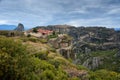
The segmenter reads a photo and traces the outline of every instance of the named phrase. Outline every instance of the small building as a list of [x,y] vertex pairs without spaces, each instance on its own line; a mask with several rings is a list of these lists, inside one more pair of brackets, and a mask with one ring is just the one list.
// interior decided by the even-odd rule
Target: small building
[[40,37],[45,37],[52,34],[54,32],[50,30],[41,29],[37,29],[37,32],[33,32],[32,28],[31,30],[26,31],[23,33],[27,36],[29,33],[31,35],[39,38]]
[[45,35],[51,35],[53,32],[54,31],[42,29],[38,29],[38,33],[40,33],[44,36]]

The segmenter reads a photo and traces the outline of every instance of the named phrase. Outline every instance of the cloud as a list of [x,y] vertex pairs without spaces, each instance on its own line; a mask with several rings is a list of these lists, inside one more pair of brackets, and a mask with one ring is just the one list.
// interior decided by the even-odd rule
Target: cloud
[[6,20],[0,20],[0,24],[7,24],[9,22]]
[[[105,17],[107,18],[100,18],[86,19],[82,19],[72,20],[68,22],[65,23],[68,24],[76,26],[100,26],[113,28],[112,27],[117,27],[118,25],[112,21],[112,19]],[[117,26],[115,26],[115,25],[116,25]]]
[[[3,20],[7,21],[6,20],[10,23],[8,24],[16,24],[21,22],[22,23],[26,26],[29,27],[33,27],[39,25],[45,25],[58,24],[62,24],[66,23],[66,22],[70,24],[83,25],[110,25],[112,26],[116,24],[117,26],[119,25],[120,27],[120,23],[118,22],[119,18],[118,20],[120,9],[119,10],[120,5],[120,1],[118,0],[0,0],[1,1],[3,1],[0,4],[0,13],[1,11],[0,19]],[[112,15],[110,14],[114,14],[117,16]]]
[[114,8],[116,9],[111,9],[110,12],[109,10],[107,14],[120,14],[120,8]]

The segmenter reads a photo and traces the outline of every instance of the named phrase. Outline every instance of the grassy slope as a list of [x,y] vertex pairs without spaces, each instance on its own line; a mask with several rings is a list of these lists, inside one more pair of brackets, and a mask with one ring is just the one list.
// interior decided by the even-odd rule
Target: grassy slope
[[[89,80],[120,80],[116,78],[120,78],[119,74],[118,73],[105,70],[99,70],[95,72],[93,72],[87,69],[80,65],[78,66],[72,63],[66,59],[61,56],[60,54],[56,53],[54,49],[42,41],[36,38],[31,38],[33,39],[24,37],[23,38],[19,37],[13,37],[14,41],[22,41],[22,44],[27,45],[27,49],[29,53],[28,54],[34,57],[31,57],[31,60],[33,60],[33,65],[36,64],[35,67],[39,69],[39,68],[41,68],[46,70],[38,76],[44,77],[43,78],[43,80],[46,76],[46,73],[52,76],[56,74],[58,75],[55,76],[59,76],[59,79],[56,80],[62,80],[61,76],[62,77],[65,77],[63,73],[65,72],[68,76],[70,78],[64,78],[64,80],[88,80],[89,77]],[[97,52],[96,52],[91,55],[94,56],[103,56],[104,54],[105,58],[107,56],[111,56],[112,54],[112,57],[114,52],[110,51],[110,55],[105,53],[108,53],[108,51],[104,52],[99,52],[101,51]],[[63,70],[62,74],[60,74],[62,70]],[[49,70],[49,69],[50,66],[50,69],[53,69],[51,70]],[[48,67],[48,70],[45,69],[47,69]],[[106,77],[105,79],[103,78]],[[51,80],[53,79],[48,79]],[[56,72],[57,69],[57,73]],[[33,78],[32,80],[34,80]],[[105,75],[107,76],[104,76]]]
[[45,61],[49,62],[51,65],[51,62],[55,62],[56,60],[57,64],[59,64],[62,69],[69,75],[70,73],[71,75],[72,73],[71,78],[74,77],[72,78],[82,75],[84,76],[81,76],[81,78],[86,76],[87,78],[88,74],[88,70],[82,66],[78,65],[80,66],[77,66],[69,61],[69,60],[66,59],[61,55],[57,53],[56,53],[55,49],[51,47],[47,44],[45,43],[47,42],[41,41],[41,40],[34,37],[35,38],[31,38],[35,40],[31,40],[30,38],[17,38],[15,39],[22,40],[25,45],[27,45],[27,49],[29,50],[30,55],[36,55],[40,53],[46,54],[47,55],[43,57],[46,57]]

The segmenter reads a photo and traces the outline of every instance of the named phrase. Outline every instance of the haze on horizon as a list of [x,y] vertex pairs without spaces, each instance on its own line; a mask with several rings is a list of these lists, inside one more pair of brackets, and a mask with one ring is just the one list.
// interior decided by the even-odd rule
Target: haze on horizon
[[50,25],[61,24],[65,24],[77,26],[102,26],[114,28],[119,28],[120,26],[120,0],[0,0],[0,25],[3,24],[7,24],[16,25],[19,23],[23,23],[27,28],[34,27],[40,25]]

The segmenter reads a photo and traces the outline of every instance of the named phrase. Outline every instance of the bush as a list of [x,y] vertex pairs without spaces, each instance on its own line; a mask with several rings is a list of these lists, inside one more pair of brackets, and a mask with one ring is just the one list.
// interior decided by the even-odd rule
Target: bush
[[30,40],[26,37],[24,37],[20,39],[24,42],[26,42]]
[[54,68],[59,68],[60,64],[60,62],[56,60],[52,59],[50,59],[49,62],[50,63],[56,67]]
[[69,80],[82,80],[78,78],[76,78],[78,77],[74,77]]
[[52,52],[56,52],[56,49],[52,47],[51,47],[48,49]]
[[99,71],[92,72],[90,75],[90,80],[119,80],[120,77],[118,77],[118,73],[112,71],[104,70],[97,70]]
[[39,80],[67,80],[68,76],[67,78],[67,75],[63,70],[59,68],[54,68],[56,67],[52,64],[51,64],[48,62],[44,60],[41,60],[38,58],[33,57],[31,60],[31,65],[35,66],[33,68],[33,69],[39,78]]
[[28,34],[27,37],[31,37],[31,34]]
[[58,61],[60,64],[65,65],[67,65],[71,63],[64,58],[62,57],[55,57],[54,60]]
[[0,35],[8,36],[9,32],[10,31],[0,31]]
[[35,33],[39,32],[37,30],[37,28],[33,28],[33,32]]
[[50,70],[46,70],[40,74],[40,80],[55,80],[55,74]]
[[87,68],[81,65],[78,65],[77,68],[79,70],[89,70]]
[[16,41],[12,40],[14,39],[4,38],[0,38],[0,79],[3,80],[21,80],[26,79],[26,80],[30,79],[30,74],[31,76],[32,72],[30,68],[31,65],[29,65],[30,63],[29,59],[27,55],[26,47],[21,44],[23,43]]
[[38,53],[34,54],[35,56],[36,57],[37,57],[42,60],[47,60],[49,58],[47,57],[49,52],[47,51],[49,50],[42,50]]
[[58,35],[56,34],[52,35],[49,35],[47,38],[49,39],[58,37]]
[[47,43],[48,42],[47,39],[45,39],[43,38],[39,40],[41,43]]
[[32,42],[37,42],[39,40],[36,38],[32,37],[27,39]]

